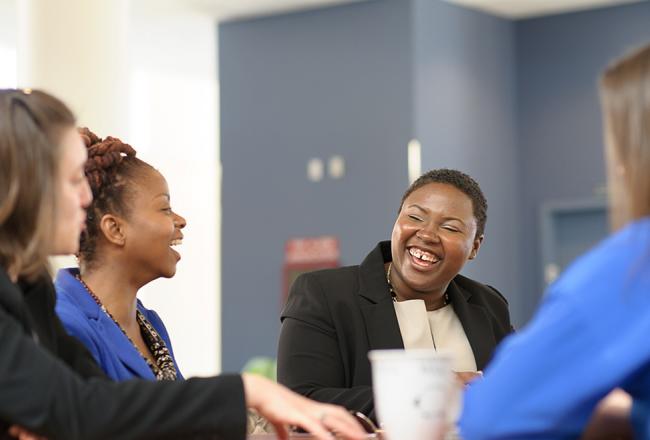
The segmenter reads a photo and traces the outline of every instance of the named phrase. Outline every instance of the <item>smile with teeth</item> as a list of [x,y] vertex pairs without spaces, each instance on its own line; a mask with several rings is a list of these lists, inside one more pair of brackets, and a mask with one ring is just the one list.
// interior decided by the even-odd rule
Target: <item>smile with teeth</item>
[[412,247],[408,249],[409,254],[415,258],[419,260],[431,263],[435,263],[439,261],[439,259],[434,255],[430,253],[414,247]]
[[171,241],[170,246],[177,246],[182,244],[182,238],[180,239],[175,239]]

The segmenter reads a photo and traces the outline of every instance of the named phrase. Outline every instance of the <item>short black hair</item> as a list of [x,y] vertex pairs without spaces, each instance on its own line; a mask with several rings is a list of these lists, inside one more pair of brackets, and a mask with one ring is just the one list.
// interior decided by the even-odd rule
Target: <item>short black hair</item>
[[458,170],[444,168],[431,170],[423,174],[410,185],[402,197],[399,209],[400,212],[405,200],[411,193],[425,185],[432,183],[438,183],[447,184],[453,186],[468,196],[472,202],[474,216],[477,222],[477,228],[476,237],[483,235],[487,218],[487,201],[478,183],[470,176]]

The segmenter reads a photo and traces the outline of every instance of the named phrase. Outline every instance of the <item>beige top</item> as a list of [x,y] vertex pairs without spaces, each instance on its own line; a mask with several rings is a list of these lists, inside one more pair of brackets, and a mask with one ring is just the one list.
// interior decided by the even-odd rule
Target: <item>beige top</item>
[[423,300],[417,299],[415,300],[398,301],[393,303],[405,349],[425,349],[429,348],[450,354],[453,358],[452,369],[458,372],[477,371],[476,363],[472,349],[460,321],[455,313],[452,304],[433,311],[427,311]]

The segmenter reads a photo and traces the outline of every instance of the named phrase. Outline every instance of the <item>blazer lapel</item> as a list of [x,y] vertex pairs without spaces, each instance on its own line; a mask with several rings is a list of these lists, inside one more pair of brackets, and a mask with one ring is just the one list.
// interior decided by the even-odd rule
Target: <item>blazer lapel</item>
[[495,336],[491,330],[492,326],[484,307],[470,302],[471,294],[470,292],[460,289],[453,279],[449,285],[447,291],[455,312],[459,319],[463,327],[473,352],[478,369],[481,370],[486,366],[490,358],[492,349],[496,344]]
[[78,269],[64,269],[57,274],[56,284],[61,288],[61,294],[67,295],[82,310],[88,321],[89,325],[98,332],[107,351],[119,362],[136,376],[147,379],[154,379],[153,373],[138,351],[118,326],[100,307],[90,295],[85,288],[75,277],[78,273]]
[[110,350],[115,353],[124,366],[131,371],[137,376],[143,378],[150,379],[154,378],[153,374],[143,357],[118,326],[107,314],[102,312],[99,316],[97,322],[98,328],[103,335]]
[[386,279],[384,268],[385,261],[391,261],[390,254],[390,242],[381,242],[365,259],[360,265],[359,274],[359,293],[362,313],[364,318],[370,349],[403,349],[404,347],[392,300]]

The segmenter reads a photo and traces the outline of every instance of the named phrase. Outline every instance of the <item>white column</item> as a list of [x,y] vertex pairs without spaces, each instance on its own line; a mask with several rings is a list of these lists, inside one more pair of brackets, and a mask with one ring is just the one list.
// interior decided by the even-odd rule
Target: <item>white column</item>
[[98,133],[118,133],[127,129],[128,117],[128,55],[127,37],[129,17],[129,0],[18,0],[18,86],[44,89],[65,101],[75,112],[81,125],[87,125]]
[[[17,0],[17,86],[42,89],[63,100],[77,116],[79,125],[89,127],[101,136],[107,133],[119,133],[128,129],[128,66],[127,37],[129,18],[129,0]],[[52,259],[53,269],[75,265],[76,261],[71,257],[57,257]]]
[[221,175],[219,145],[219,121],[217,67],[217,31],[215,19],[193,8],[192,1],[166,2],[159,0],[138,0],[133,2],[131,12],[133,33],[130,41],[132,74],[130,95],[132,114],[128,142],[136,148],[140,157],[159,169],[168,181],[173,208],[188,220],[183,244],[178,250],[182,256],[173,279],[159,279],[142,288],[138,295],[147,307],[154,308],[162,317],[169,332],[181,372],[186,376],[214,374],[220,370],[221,360],[221,297],[220,293],[221,281],[220,239],[221,235]]
[[[179,250],[183,257],[172,280],[160,278],[141,289],[139,296],[146,306],[156,310],[163,319],[171,338],[179,367],[185,376],[214,374],[220,371],[220,317],[221,313],[220,292],[220,182],[216,22],[212,17],[196,10],[190,1],[136,0],[18,0],[18,86],[41,88],[64,100],[75,112],[81,125],[86,125],[102,137],[109,135],[120,137],[138,151],[138,156],[160,170],[168,181],[174,209],[188,219],[184,243]],[[75,265],[74,260],[57,258],[52,262],[55,267]],[[127,36],[128,27],[134,31]]]

